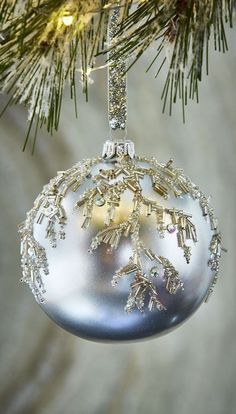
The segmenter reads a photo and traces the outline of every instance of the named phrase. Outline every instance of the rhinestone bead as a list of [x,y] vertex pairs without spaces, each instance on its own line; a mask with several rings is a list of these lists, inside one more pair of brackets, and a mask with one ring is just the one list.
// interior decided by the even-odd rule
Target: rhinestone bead
[[96,199],[95,204],[100,207],[104,205],[105,204],[105,200],[104,197],[103,197],[99,195],[96,197]]
[[28,254],[31,258],[35,259],[36,257],[35,250],[31,247],[29,247],[28,250]]
[[151,267],[150,274],[152,277],[157,277],[159,273],[159,270],[157,266],[156,266],[152,268]]
[[174,233],[176,229],[176,226],[173,224],[168,224],[167,227],[167,231],[170,233]]

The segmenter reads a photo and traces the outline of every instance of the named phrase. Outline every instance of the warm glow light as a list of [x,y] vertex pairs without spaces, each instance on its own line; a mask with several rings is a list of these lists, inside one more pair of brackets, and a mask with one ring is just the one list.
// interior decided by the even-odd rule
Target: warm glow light
[[62,21],[65,26],[68,26],[72,25],[74,18],[74,16],[70,15],[66,15],[62,17]]

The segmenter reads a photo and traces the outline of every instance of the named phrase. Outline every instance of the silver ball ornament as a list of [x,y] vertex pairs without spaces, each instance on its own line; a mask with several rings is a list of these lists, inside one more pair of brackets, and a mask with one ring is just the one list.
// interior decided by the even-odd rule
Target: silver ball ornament
[[221,238],[213,211],[203,193],[183,174],[182,170],[173,167],[172,159],[164,165],[152,158],[134,157],[132,144],[128,141],[120,143],[108,142],[105,147],[103,157],[78,163],[67,171],[58,173],[43,190],[36,200],[24,223],[20,226],[23,281],[29,285],[38,302],[47,315],[63,328],[76,335],[87,339],[101,341],[123,341],[138,340],[167,333],[189,318],[212,291],[217,279],[221,249]]

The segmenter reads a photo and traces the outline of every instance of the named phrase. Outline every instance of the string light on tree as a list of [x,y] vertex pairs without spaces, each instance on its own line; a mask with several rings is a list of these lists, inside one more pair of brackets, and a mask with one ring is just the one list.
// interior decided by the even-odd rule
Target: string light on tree
[[65,26],[71,26],[73,24],[74,20],[74,16],[70,14],[64,14],[66,15],[62,16],[62,21]]

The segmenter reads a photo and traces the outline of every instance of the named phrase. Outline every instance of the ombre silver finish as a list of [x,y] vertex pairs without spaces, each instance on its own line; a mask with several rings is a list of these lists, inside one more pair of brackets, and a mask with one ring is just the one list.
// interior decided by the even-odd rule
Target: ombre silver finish
[[[92,237],[104,226],[103,221],[106,207],[96,207],[91,225],[87,230],[83,230],[81,226],[83,219],[81,211],[75,211],[74,206],[79,197],[85,190],[93,185],[90,176],[84,181],[77,193],[69,192],[66,196],[63,203],[68,219],[66,227],[66,239],[58,242],[57,248],[53,249],[45,237],[45,224],[34,224],[34,235],[36,239],[46,250],[50,274],[42,277],[46,291],[44,295],[45,301],[41,306],[48,316],[63,328],[76,335],[87,339],[99,341],[127,341],[138,340],[167,333],[189,318],[204,300],[212,280],[212,273],[208,263],[210,254],[209,247],[212,235],[209,224],[203,214],[198,202],[187,195],[182,198],[176,198],[172,196],[166,201],[153,191],[150,179],[146,176],[141,183],[144,195],[164,206],[179,209],[192,214],[192,220],[197,230],[198,240],[196,244],[189,240],[192,251],[191,262],[187,264],[182,251],[177,245],[175,233],[167,233],[164,239],[159,238],[154,217],[143,217],[142,226],[142,238],[147,246],[154,250],[157,254],[168,258],[178,271],[181,279],[184,283],[184,290],[179,290],[176,294],[172,295],[165,290],[161,276],[152,279],[158,288],[160,300],[168,310],[162,311],[155,310],[151,312],[147,310],[143,313],[136,309],[128,315],[124,309],[130,289],[131,276],[123,279],[116,288],[112,287],[111,281],[115,271],[127,262],[131,254],[131,246],[128,239],[122,238],[118,248],[112,255],[107,252],[107,246],[103,244],[96,249],[92,254],[88,252]],[[123,201],[120,214],[125,214],[125,209],[131,209],[132,199],[128,191]],[[100,168],[106,169],[112,167],[112,162],[104,162],[92,167],[91,175],[96,174]],[[148,259],[143,265],[147,274],[152,269]]]

